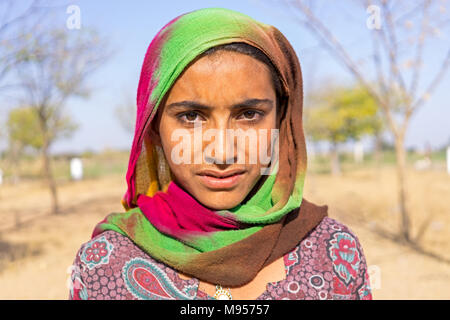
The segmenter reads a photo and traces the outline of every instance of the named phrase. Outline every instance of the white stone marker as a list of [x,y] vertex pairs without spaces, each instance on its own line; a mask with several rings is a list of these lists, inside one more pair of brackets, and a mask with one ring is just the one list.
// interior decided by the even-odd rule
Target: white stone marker
[[71,158],[70,166],[71,178],[74,180],[81,180],[83,176],[83,167],[82,160],[79,158],[73,158],[72,160]]

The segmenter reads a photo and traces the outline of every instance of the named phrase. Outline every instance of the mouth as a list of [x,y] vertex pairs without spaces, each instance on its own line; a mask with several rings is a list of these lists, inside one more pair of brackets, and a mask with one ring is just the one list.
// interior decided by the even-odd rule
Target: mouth
[[204,170],[198,174],[201,180],[205,186],[211,189],[230,189],[236,186],[242,178],[247,171],[240,169],[235,169],[237,170],[222,171]]

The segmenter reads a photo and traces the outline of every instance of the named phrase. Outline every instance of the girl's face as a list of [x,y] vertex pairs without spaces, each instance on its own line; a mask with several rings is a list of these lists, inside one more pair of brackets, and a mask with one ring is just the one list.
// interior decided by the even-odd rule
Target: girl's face
[[[266,157],[270,156],[271,138],[271,129],[277,129],[276,95],[269,69],[265,64],[245,54],[227,51],[223,52],[219,51],[209,56],[201,57],[185,70],[175,83],[159,108],[154,126],[150,130],[151,140],[163,148],[166,159],[177,183],[205,206],[215,210],[230,209],[241,203],[250,193],[254,193],[263,168],[269,167],[266,160],[261,161],[260,153],[262,148]],[[227,128],[236,136],[252,135],[253,130],[257,139],[246,138],[244,143],[237,138],[227,138]],[[261,129],[266,129],[267,135],[260,139]]]

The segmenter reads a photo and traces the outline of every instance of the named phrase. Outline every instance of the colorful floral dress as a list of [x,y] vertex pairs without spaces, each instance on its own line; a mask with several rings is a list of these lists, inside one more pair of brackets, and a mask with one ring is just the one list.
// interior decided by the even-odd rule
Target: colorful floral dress
[[[152,299],[215,299],[198,288],[199,280],[195,278],[186,280],[180,278],[177,271],[157,261],[138,248],[130,239],[113,231],[106,231],[82,245],[77,254],[72,269],[69,299],[140,299],[145,300]],[[287,299],[293,300],[306,299],[372,299],[366,260],[361,246],[356,236],[344,225],[331,218],[327,217],[290,252],[284,255],[286,278],[280,281],[267,283],[266,290],[256,300]]]

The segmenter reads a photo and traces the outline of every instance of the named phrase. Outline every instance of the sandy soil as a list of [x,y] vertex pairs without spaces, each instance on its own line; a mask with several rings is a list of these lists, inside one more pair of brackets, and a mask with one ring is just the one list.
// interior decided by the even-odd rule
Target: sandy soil
[[[3,267],[0,273],[0,299],[66,299],[68,294],[67,282],[74,257],[81,244],[89,240],[94,226],[109,213],[122,210],[120,200],[124,192],[124,183],[122,177],[110,177],[99,180],[93,180],[61,186],[60,191],[63,213],[57,216],[43,215],[34,217],[18,229],[11,229],[8,223],[8,229],[0,229],[0,250],[3,256]],[[35,200],[23,201],[18,196],[12,204],[10,200],[6,201],[3,193],[1,197],[1,220],[6,213],[3,206],[14,207],[22,203],[30,209]],[[47,201],[48,196],[45,189],[31,188],[35,191],[30,197]],[[26,212],[21,219],[25,220]]]
[[[0,191],[0,299],[66,299],[68,294],[67,282],[71,264],[80,245],[88,240],[94,226],[109,213],[122,210],[120,200],[125,190],[125,184],[122,176],[113,176],[96,180],[91,180],[75,183],[67,183],[60,186],[60,194],[63,213],[55,216],[47,215],[48,193],[43,185],[32,183],[15,186],[1,186]],[[396,230],[398,223],[398,213],[395,209],[395,177],[391,168],[379,171],[356,171],[338,178],[323,175],[306,177],[305,198],[318,204],[328,204],[330,216],[348,225],[361,241],[368,262],[374,299],[450,299],[450,265],[421,254],[378,235],[373,230],[376,225],[389,230]],[[427,250],[449,257],[450,177],[441,172],[412,172],[409,183],[412,187],[410,196],[413,215],[413,235],[419,230],[422,221],[429,221],[429,227],[423,236],[423,243]],[[20,227],[16,229],[17,215],[19,215]]]

